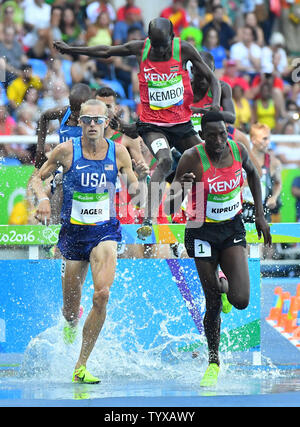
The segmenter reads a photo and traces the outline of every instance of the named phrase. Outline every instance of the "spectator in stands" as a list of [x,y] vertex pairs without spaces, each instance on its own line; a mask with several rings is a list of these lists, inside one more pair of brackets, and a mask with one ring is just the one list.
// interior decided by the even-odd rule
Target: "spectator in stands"
[[237,67],[237,62],[236,60],[228,59],[225,63],[225,67],[223,76],[219,79],[229,84],[232,88],[238,85],[242,88],[244,92],[246,97],[248,98],[248,92],[250,88],[248,81],[243,77],[239,75]]
[[188,0],[186,7],[186,17],[188,24],[189,27],[201,28],[202,26],[203,19],[199,13],[199,2],[196,0]]
[[300,0],[281,0],[282,8],[280,18],[281,30],[284,36],[286,43],[288,54],[291,56],[300,57],[300,47],[299,43],[300,37]]
[[292,194],[296,199],[296,221],[299,222],[300,222],[300,176],[299,176],[295,178],[294,179],[292,183],[292,188],[291,190]]
[[213,17],[212,21],[205,25],[202,29],[204,37],[207,31],[212,28],[215,29],[219,36],[219,43],[225,50],[229,51],[230,47],[234,41],[236,34],[232,26],[228,23],[224,21],[224,10],[222,5],[217,5],[213,7]]
[[86,11],[88,22],[94,24],[96,21],[101,12],[107,12],[109,15],[111,23],[116,21],[116,13],[114,7],[110,4],[109,0],[100,0],[98,1],[94,1],[89,4],[86,8]]
[[16,111],[17,116],[18,112],[21,107],[23,108],[23,107],[30,112],[32,119],[33,122],[37,123],[39,119],[40,113],[40,109],[38,104],[39,98],[39,92],[36,88],[32,87],[29,87],[25,93],[23,101]]
[[5,27],[3,30],[3,39],[0,43],[0,57],[5,58],[6,68],[6,85],[10,82],[20,74],[20,69],[21,65],[27,63],[27,58],[23,50],[21,43],[18,42],[16,38],[16,33],[14,27]]
[[271,36],[270,41],[268,46],[263,47],[262,52],[262,66],[269,64],[273,64],[275,71],[276,75],[280,77],[287,75],[289,72],[288,61],[287,54],[285,48],[285,40],[283,36],[280,32],[274,32]]
[[162,10],[160,16],[164,18],[168,19],[172,22],[175,36],[179,36],[182,30],[183,29],[189,25],[187,19],[186,10],[185,12],[184,5],[184,1],[182,0],[173,0],[172,4],[168,7]]
[[3,32],[6,27],[13,27],[17,35],[21,37],[23,32],[23,26],[24,12],[22,8],[18,4],[16,1],[10,0],[11,1],[6,1],[1,5],[0,12],[0,40],[3,41]]
[[105,45],[112,45],[112,36],[111,23],[108,12],[102,11],[98,17],[95,24],[88,27],[86,35],[86,42],[88,46]]
[[249,102],[245,95],[245,92],[242,87],[237,84],[232,88],[232,96],[234,104],[236,116],[236,120],[234,126],[238,129],[246,133],[250,132],[249,131],[249,124],[251,120],[251,107]]
[[252,111],[252,123],[258,123],[265,124],[272,130],[270,131],[275,131],[276,126],[279,118],[279,113],[277,108],[275,102],[272,97],[272,87],[270,82],[266,81],[261,85],[261,92],[259,97],[254,101]]
[[252,78],[258,73],[260,72],[261,66],[261,48],[256,44],[255,39],[256,35],[252,27],[248,26],[244,26],[242,33],[242,40],[238,42],[233,44],[230,49],[230,58],[238,62],[237,63],[238,71]]
[[60,6],[53,6],[51,9],[51,14],[50,25],[51,35],[53,40],[62,40],[62,32],[60,28],[61,24],[63,8]]
[[180,36],[181,39],[186,41],[193,45],[198,51],[200,51],[202,46],[202,42],[203,36],[202,31],[198,28],[190,26],[184,28],[181,33]]
[[21,66],[21,72],[20,76],[15,79],[10,84],[7,89],[7,96],[9,100],[10,105],[13,110],[20,105],[24,98],[25,93],[29,87],[34,87],[38,90],[42,90],[42,83],[39,77],[33,75],[32,70],[32,66],[29,64],[25,64]]
[[133,27],[139,29],[144,36],[144,30],[142,17],[140,9],[135,7],[131,7],[126,9],[125,14],[125,19],[122,21],[117,21],[114,26],[113,39],[114,45],[124,44],[128,37],[128,32],[129,28]]
[[293,134],[297,134],[300,135],[300,111],[298,106],[295,101],[291,100],[293,99],[288,99],[286,102],[286,117],[279,123],[277,127],[278,133],[282,133],[285,126],[288,123],[292,126],[293,130]]
[[[291,169],[300,168],[300,143],[294,143],[285,142],[283,143],[276,143],[275,154],[279,159],[285,169]],[[293,119],[287,122],[284,126],[281,131],[282,135],[294,135],[295,131],[294,127],[295,123]]]
[[97,69],[96,62],[95,60],[84,55],[78,55],[78,58],[73,61],[71,68],[72,83],[74,84],[79,83],[83,83],[88,84],[93,83]]
[[278,111],[278,117],[284,118],[286,115],[285,101],[284,94],[284,83],[282,79],[274,73],[274,64],[267,63],[262,66],[261,73],[256,75],[253,80],[249,92],[251,99],[257,99],[261,95],[263,83],[268,82],[271,87],[272,93],[272,97],[275,103],[276,108]]
[[[223,6],[224,1],[218,0],[213,0],[211,1],[205,1],[205,12],[203,21],[201,27],[203,27],[207,24],[211,22],[214,18],[214,16],[213,11],[216,6]],[[223,10],[223,21],[229,24],[231,24],[231,22],[229,16]],[[226,8],[227,11],[230,8]]]
[[[36,128],[37,124],[34,120],[34,110],[27,107],[23,102],[17,110],[17,116],[16,135],[20,135],[33,136],[36,134]],[[28,164],[32,162],[34,154],[35,145],[23,143],[24,144],[12,144],[11,146],[17,153],[18,159],[24,164]]]
[[140,16],[142,16],[142,10],[138,7],[135,4],[135,0],[126,0],[125,5],[121,7],[117,10],[117,21],[124,21],[126,20],[126,16],[128,12],[128,8],[129,9],[133,8],[136,9],[136,13]]
[[43,89],[46,90],[53,88],[54,86],[58,84],[62,81],[66,84],[66,80],[62,64],[62,60],[56,58],[48,62],[47,72],[46,75],[43,80]]
[[44,59],[48,57],[50,51],[53,51],[52,46],[52,41],[50,29],[51,11],[51,7],[42,0],[27,0],[24,4],[24,27],[27,32],[23,39],[23,44],[29,57]]
[[[26,144],[4,144],[5,154],[4,152],[5,157],[16,159],[23,163],[28,163],[32,159],[32,155]],[[0,106],[0,135],[15,135],[17,132],[17,124],[15,120],[9,114],[5,106]]]
[[[63,107],[69,103],[69,89],[64,80],[56,79],[55,84],[50,87],[49,85],[46,87],[42,97],[39,103],[39,106],[42,112],[43,112],[51,108],[55,108],[60,106]],[[57,126],[58,122],[57,123],[53,126]]]
[[63,42],[64,41],[69,44],[71,44],[77,42],[81,39],[81,29],[78,23],[77,22],[73,8],[71,6],[67,6],[63,9],[62,16],[60,23],[60,29]]
[[202,45],[202,49],[207,52],[211,53],[214,58],[216,75],[220,78],[223,75],[224,63],[227,57],[225,48],[220,44],[219,35],[217,31],[211,26],[204,34]]
[[[253,28],[253,29],[255,33],[255,38],[257,45],[261,47],[261,48],[265,45],[264,34],[262,29],[258,24],[257,18],[254,12],[249,12],[245,14],[244,21],[244,25],[246,25]],[[237,41],[241,42],[243,39],[243,34],[242,36],[243,30],[243,26],[241,25],[237,30]]]
[[[139,69],[138,63],[135,56],[130,56],[126,57],[115,57],[114,60],[115,71],[117,79],[120,81],[124,89],[127,98],[131,98],[130,93],[130,88],[132,88],[133,96],[138,96],[139,92],[139,86],[137,77]],[[144,37],[139,28],[131,27],[128,32],[127,42],[136,40],[140,40]]]

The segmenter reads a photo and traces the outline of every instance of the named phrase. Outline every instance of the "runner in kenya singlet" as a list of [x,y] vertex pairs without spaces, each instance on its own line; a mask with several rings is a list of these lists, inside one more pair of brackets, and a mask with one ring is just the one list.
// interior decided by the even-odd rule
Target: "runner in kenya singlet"
[[172,58],[168,61],[151,61],[149,58],[149,53],[151,49],[151,43],[149,38],[146,38],[144,48],[142,54],[142,60],[140,66],[140,71],[138,75],[140,88],[141,109],[140,120],[141,122],[157,124],[157,125],[168,126],[189,122],[191,117],[191,113],[190,106],[193,101],[193,93],[189,76],[188,71],[183,68],[181,57],[181,41],[178,37],[173,39]]

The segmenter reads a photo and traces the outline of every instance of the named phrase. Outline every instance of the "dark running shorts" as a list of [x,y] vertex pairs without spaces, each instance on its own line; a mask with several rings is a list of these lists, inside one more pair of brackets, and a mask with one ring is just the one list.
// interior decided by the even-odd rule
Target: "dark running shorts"
[[138,119],[137,126],[137,130],[142,139],[144,135],[151,132],[157,132],[161,133],[165,135],[168,141],[171,148],[174,147],[182,154],[181,141],[195,135],[198,135],[193,126],[191,121],[182,124],[174,125],[170,127],[158,126],[154,124],[142,122]]
[[62,255],[69,260],[86,261],[90,261],[90,254],[93,248],[97,246],[99,243],[110,240],[118,242],[122,240],[120,224],[118,220],[98,226],[83,226],[71,224],[63,224],[60,230],[58,243],[57,245]]
[[221,251],[233,246],[239,245],[246,248],[246,233],[241,215],[237,215],[233,220],[227,221],[220,223],[204,223],[202,227],[196,228],[185,227],[185,246],[189,257],[196,258],[211,262],[218,261],[219,257]]

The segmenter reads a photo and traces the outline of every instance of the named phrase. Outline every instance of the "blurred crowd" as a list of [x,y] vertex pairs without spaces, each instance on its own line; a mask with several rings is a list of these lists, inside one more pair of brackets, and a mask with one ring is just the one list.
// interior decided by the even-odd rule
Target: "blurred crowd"
[[[117,9],[113,0],[64,0],[7,0],[0,3],[0,76],[4,75],[0,84],[0,135],[35,135],[40,113],[52,107],[67,105],[70,88],[77,82],[88,83],[94,91],[103,86],[109,86],[117,92],[119,103],[123,107],[125,120],[136,119],[139,111],[138,65],[134,57],[120,57],[97,61],[82,55],[70,57],[60,55],[53,47],[53,40],[61,40],[73,45],[117,45],[132,40],[139,40],[148,36],[142,9],[136,5],[135,0],[124,0],[123,5]],[[160,15],[173,21],[175,34],[194,45],[198,50],[208,51],[214,56],[217,76],[231,85],[236,112],[236,127],[249,134],[251,124],[258,122],[268,125],[273,134],[300,135],[300,0],[252,1],[215,0],[211,1],[193,0],[163,0]],[[0,144],[0,156],[22,163],[32,163],[35,147],[25,144]],[[275,145],[276,152],[284,168],[300,167],[300,145],[284,143]]]

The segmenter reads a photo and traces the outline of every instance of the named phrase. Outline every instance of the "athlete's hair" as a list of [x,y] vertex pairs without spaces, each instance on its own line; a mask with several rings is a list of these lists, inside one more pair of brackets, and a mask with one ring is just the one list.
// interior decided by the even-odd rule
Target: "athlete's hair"
[[86,84],[81,83],[77,83],[72,87],[70,92],[70,96],[74,97],[83,95],[88,97],[91,96],[92,92],[90,87]]
[[161,30],[159,31],[166,30],[168,26],[169,28],[169,32],[170,34],[174,34],[173,24],[170,20],[165,18],[159,17],[160,18],[155,18],[149,22],[148,31],[149,38],[150,37],[154,29]]
[[258,122],[258,123],[253,124],[250,129],[250,138],[252,139],[257,133],[259,131],[263,130],[269,133],[271,132],[271,130],[269,126],[265,124],[261,123]]
[[95,99],[89,99],[89,100],[85,102],[81,105],[80,114],[81,115],[83,115],[83,112],[86,107],[91,106],[101,106],[104,110],[104,115],[107,116],[108,114],[107,107],[105,103],[99,100]]
[[224,123],[224,118],[221,112],[209,111],[205,113],[202,118],[201,123],[202,130],[204,129],[207,123],[212,122],[216,122],[223,121]]
[[107,97],[113,96],[116,101],[117,96],[116,92],[112,89],[109,87],[103,87],[99,89],[98,89],[95,94],[97,96],[106,98]]

